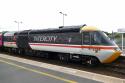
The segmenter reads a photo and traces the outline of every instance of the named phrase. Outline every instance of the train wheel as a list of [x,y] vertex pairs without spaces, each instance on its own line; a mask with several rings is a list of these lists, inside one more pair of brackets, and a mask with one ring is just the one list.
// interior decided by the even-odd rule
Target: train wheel
[[60,54],[58,55],[59,57],[60,62],[61,61],[68,62],[69,60],[69,55],[67,54]]
[[21,54],[21,50],[18,50],[18,54]]
[[8,52],[11,53],[12,52],[11,48],[8,48]]
[[18,54],[20,55],[24,54],[24,51],[22,49],[18,49]]
[[97,58],[93,57],[88,57],[86,61],[86,65],[90,67],[98,65],[99,62],[98,62]]

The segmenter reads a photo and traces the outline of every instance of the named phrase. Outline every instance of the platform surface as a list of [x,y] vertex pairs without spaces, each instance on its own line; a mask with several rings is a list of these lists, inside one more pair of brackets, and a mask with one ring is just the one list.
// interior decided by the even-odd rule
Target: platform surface
[[3,58],[0,58],[0,83],[100,83],[100,82],[84,78],[79,77],[77,76],[71,75],[64,73],[60,72],[47,69],[46,68],[38,67],[31,65],[15,61]]

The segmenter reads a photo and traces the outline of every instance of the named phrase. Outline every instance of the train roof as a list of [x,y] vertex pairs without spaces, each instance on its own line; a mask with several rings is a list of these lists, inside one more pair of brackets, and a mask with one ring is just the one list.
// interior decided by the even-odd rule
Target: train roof
[[18,34],[28,34],[30,30],[23,30],[25,31],[20,31],[16,33]]
[[100,30],[95,27],[91,26],[86,26],[86,24],[83,25],[73,26],[61,26],[58,28],[52,28],[46,29],[32,30],[27,30],[16,32],[16,34],[21,34],[19,35],[24,34],[22,35],[29,34],[34,34],[47,33],[62,33],[75,32],[89,31],[98,31]]
[[79,32],[82,26],[83,27],[87,25],[85,23],[84,25],[72,26],[60,26],[59,28],[55,28],[54,30],[54,28],[48,29],[34,30],[32,30],[31,29],[30,34],[33,34],[38,33],[36,34],[43,33],[59,33],[72,32]]
[[12,36],[17,32],[15,31],[10,31],[8,32],[7,32],[3,35],[6,36]]
[[9,31],[2,31],[3,32],[0,32],[2,34],[4,34]]

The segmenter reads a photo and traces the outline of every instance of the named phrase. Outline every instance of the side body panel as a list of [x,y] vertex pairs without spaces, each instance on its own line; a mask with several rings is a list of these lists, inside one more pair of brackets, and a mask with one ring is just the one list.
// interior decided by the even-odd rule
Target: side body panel
[[30,34],[29,37],[30,41],[29,39],[29,43],[32,49],[36,50],[47,51],[58,52],[67,53],[80,54],[81,46],[82,42],[81,38],[81,34],[78,32],[70,32],[64,33],[66,32],[62,33],[43,33],[37,34],[37,31],[36,34]]

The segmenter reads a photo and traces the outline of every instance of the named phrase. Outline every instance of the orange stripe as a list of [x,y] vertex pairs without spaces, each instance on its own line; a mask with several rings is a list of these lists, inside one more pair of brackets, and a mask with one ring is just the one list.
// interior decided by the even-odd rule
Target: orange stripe
[[108,58],[101,63],[110,63],[116,60],[121,54],[121,52],[119,51],[117,51],[114,53]]

